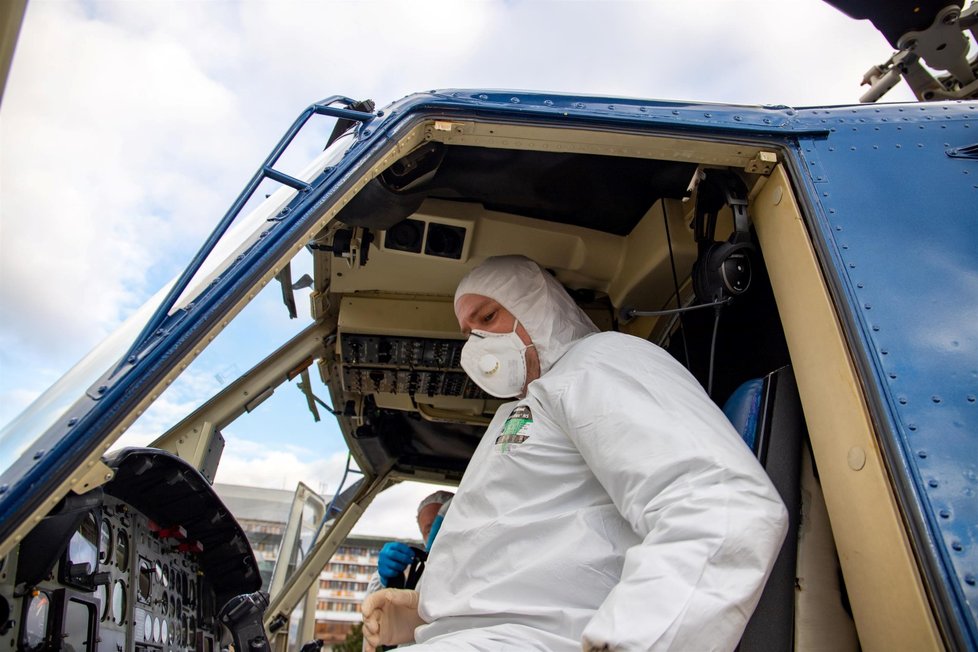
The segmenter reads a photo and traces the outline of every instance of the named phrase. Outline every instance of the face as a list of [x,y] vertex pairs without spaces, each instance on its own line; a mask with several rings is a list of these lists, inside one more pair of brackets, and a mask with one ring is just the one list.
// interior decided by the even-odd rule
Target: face
[[424,506],[418,514],[418,524],[422,537],[422,541],[427,542],[428,538],[433,522],[437,515],[442,505],[437,503]]
[[[512,332],[516,318],[495,300],[481,295],[473,294],[466,294],[461,296],[456,304],[456,314],[462,333],[467,336],[473,330],[478,330],[494,333],[505,333]],[[529,347],[524,353],[527,365],[527,381],[520,396],[524,397],[526,393],[526,385],[540,377],[540,368],[539,357],[535,347]],[[533,342],[521,323],[516,325],[516,332],[523,344],[529,345]]]

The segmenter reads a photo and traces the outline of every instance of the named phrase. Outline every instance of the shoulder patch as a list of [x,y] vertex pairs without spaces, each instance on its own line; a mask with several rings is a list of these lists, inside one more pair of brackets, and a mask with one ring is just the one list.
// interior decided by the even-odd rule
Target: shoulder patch
[[532,413],[528,405],[518,405],[511,413],[504,424],[502,432],[495,440],[496,449],[501,452],[507,452],[514,445],[518,445],[524,443],[529,437],[529,426],[533,423]]

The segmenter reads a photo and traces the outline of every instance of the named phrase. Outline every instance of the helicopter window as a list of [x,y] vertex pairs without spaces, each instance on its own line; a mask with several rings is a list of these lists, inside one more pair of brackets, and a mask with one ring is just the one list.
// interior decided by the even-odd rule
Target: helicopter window
[[[185,291],[177,301],[171,314],[193,301],[201,291],[207,288],[211,281],[233,263],[236,256],[251,247],[267,229],[272,228],[292,201],[299,193],[296,189],[265,179],[254,192],[251,199],[242,208],[240,215],[216,245],[193,278]],[[321,150],[323,139],[316,139],[315,133],[303,131],[286,151],[276,169],[302,181],[311,181],[337,164],[355,139],[354,132],[347,132],[325,149]]]
[[[0,473],[4,471],[40,439],[87,389],[94,384],[107,368],[122,357],[165,297],[171,285],[167,284],[134,313],[121,327],[100,343],[85,357],[0,431]],[[274,227],[276,216],[298,192],[291,188],[267,181],[254,194],[255,199],[244,206],[241,215],[219,241],[172,308],[170,315],[186,307],[221,273],[234,261],[236,256],[257,241],[264,230]],[[326,119],[317,130],[306,129],[311,135],[296,139],[283,156],[280,170],[304,180],[310,180],[337,164],[355,140],[354,132],[349,131],[338,138],[325,150],[320,151],[335,121]]]

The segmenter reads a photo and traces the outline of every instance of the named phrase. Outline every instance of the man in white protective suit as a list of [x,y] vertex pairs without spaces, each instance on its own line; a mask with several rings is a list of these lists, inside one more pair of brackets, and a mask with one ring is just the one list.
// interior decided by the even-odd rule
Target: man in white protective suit
[[734,650],[758,599],[784,538],[788,518],[783,504],[759,463],[691,374],[662,349],[642,339],[615,332],[601,333],[552,275],[524,256],[502,256],[488,259],[462,279],[455,296],[455,313],[468,340],[462,351],[462,367],[488,394],[519,399],[500,407],[472,457],[433,548],[417,591],[381,590],[363,602],[364,634],[371,645],[416,641],[418,652],[473,650]]

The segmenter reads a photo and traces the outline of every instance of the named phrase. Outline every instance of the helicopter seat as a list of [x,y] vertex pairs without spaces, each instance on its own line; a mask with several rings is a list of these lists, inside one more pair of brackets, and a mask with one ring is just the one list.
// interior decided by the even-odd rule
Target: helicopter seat
[[786,506],[789,516],[789,525],[786,538],[754,613],[746,628],[739,647],[740,652],[793,649],[794,629],[794,602],[798,532],[801,505],[800,492],[800,468],[802,444],[807,434],[796,383],[790,366],[785,366],[761,378],[749,380],[735,390],[724,406],[724,412],[765,469]]

